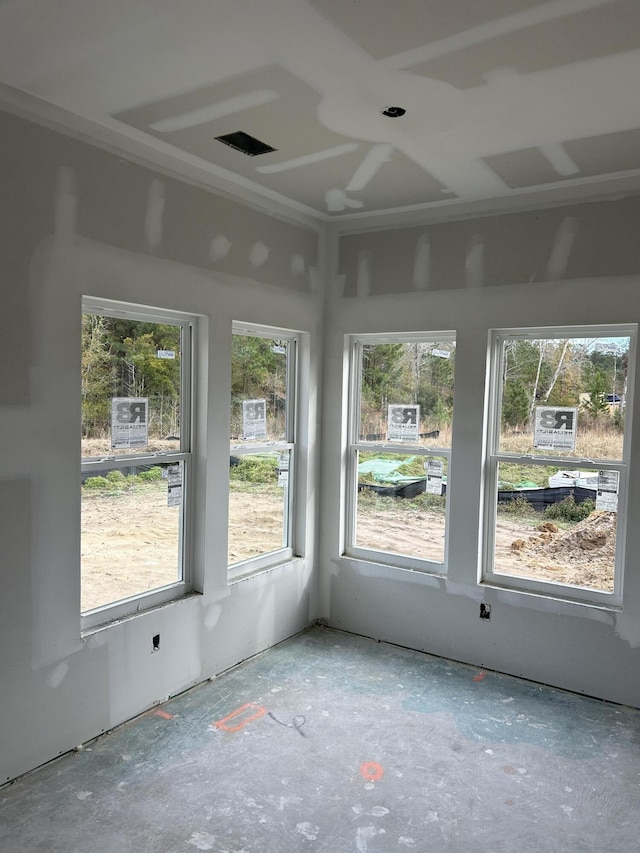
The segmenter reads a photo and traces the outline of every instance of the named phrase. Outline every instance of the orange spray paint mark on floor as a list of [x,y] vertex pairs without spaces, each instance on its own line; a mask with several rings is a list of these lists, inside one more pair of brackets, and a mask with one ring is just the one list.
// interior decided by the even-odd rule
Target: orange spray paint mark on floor
[[[215,727],[228,732],[236,732],[242,729],[249,723],[263,716],[267,713],[265,708],[253,703],[246,703],[220,720],[214,723]],[[229,722],[240,717],[248,711],[248,715],[243,717],[233,725],[228,725]]]
[[384,775],[384,771],[382,767],[379,763],[372,761],[363,763],[360,767],[360,772],[364,779],[369,782],[380,781]]
[[485,679],[486,677],[486,673],[482,672],[480,672],[472,678],[474,682],[479,682]]
[[155,716],[158,716],[164,719],[173,719],[173,715],[166,712],[162,710],[156,710],[153,712]]

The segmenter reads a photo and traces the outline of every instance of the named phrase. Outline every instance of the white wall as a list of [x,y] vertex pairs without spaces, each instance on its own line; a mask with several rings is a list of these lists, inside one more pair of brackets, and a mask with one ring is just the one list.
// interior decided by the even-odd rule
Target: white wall
[[[322,302],[318,291],[318,234],[126,162],[104,152],[6,115],[0,115],[0,137],[3,141],[0,207],[2,224],[0,344],[0,713],[4,735],[0,740],[0,783],[57,756],[170,696],[305,628],[316,614],[316,431],[317,389]],[[81,298],[83,294],[199,314],[200,345],[196,399],[199,439],[195,450],[197,475],[195,551],[198,594],[83,635],[80,622],[80,404],[79,395]],[[230,585],[226,581],[231,325],[234,319],[302,331],[302,403],[299,435],[302,464],[297,471],[301,512],[297,532],[297,560]],[[210,257],[211,240],[222,233],[232,245],[226,257]],[[264,264],[252,262],[251,248],[260,241],[270,250]],[[162,634],[160,651],[151,655],[153,635]]]
[[[623,609],[618,611],[479,585],[483,426],[488,333],[491,328],[638,322],[640,318],[640,254],[637,247],[640,206],[638,198],[420,227],[333,236],[331,286],[325,332],[323,459],[320,544],[321,586],[320,615],[339,628],[622,703],[640,706],[640,531],[634,521],[640,515],[640,440],[638,431],[640,396],[636,394]],[[456,330],[457,343],[452,458],[448,479],[449,527],[448,574],[444,577],[407,571],[343,557],[345,406],[345,337],[346,333]],[[491,622],[479,620],[479,601],[492,604]]]
[[[0,114],[3,157],[0,164],[2,251],[0,255],[0,556],[0,782],[17,776],[199,681],[296,632],[320,614],[338,627],[640,707],[640,529],[629,524],[623,611],[615,611],[478,586],[482,435],[487,334],[490,328],[528,325],[636,322],[640,317],[640,255],[637,249],[639,199],[352,235],[334,233],[325,247],[323,233],[241,205],[13,117]],[[80,625],[79,352],[81,295],[86,294],[200,314],[200,331],[207,346],[200,360],[197,400],[201,441],[197,448],[196,571],[201,593],[82,636]],[[449,481],[451,532],[447,578],[418,574],[342,557],[345,333],[457,329],[454,452]],[[301,330],[304,335],[300,442],[309,462],[299,472],[301,513],[296,538],[303,558],[228,586],[226,576],[226,540],[231,326],[233,319]],[[640,511],[639,441],[634,435],[629,510],[632,521]],[[212,240],[222,234],[231,244],[227,255],[211,255]],[[252,248],[259,241],[270,249],[265,264],[251,263]],[[317,419],[322,411],[322,480],[318,475]],[[493,605],[490,623],[478,619],[480,599]],[[325,260],[333,271],[326,295],[320,285]],[[151,656],[151,637],[162,635],[161,651]]]

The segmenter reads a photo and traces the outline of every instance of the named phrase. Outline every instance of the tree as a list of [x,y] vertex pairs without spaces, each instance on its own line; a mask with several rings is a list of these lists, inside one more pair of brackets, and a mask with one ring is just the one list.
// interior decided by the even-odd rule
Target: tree
[[[179,432],[180,412],[180,326],[109,317],[84,313],[82,321],[82,413],[84,437],[104,437],[110,426],[111,399],[115,397],[149,397],[149,428],[159,437]],[[171,351],[174,358],[159,358],[158,350]]]
[[[513,339],[505,342],[503,369],[504,390],[503,405],[509,405],[509,413],[503,415],[503,423],[511,425],[525,425],[530,419],[537,405],[576,405],[578,398],[580,352],[574,339],[560,339],[523,340]],[[528,399],[528,416],[520,419],[524,393]]]
[[404,344],[367,344],[363,346],[362,365],[362,395],[364,399],[381,413],[385,413],[394,391],[400,386],[404,368],[403,359]]
[[523,427],[527,425],[529,421],[530,412],[529,403],[530,405],[529,395],[522,381],[516,380],[506,384],[503,392],[502,409],[502,422],[504,426],[514,427]]
[[254,398],[266,398],[274,413],[284,407],[286,392],[286,342],[277,342],[271,339],[247,335],[234,335],[232,343],[232,397],[240,399]]
[[609,404],[607,398],[607,378],[604,372],[597,368],[592,370],[587,387],[587,397],[581,402],[581,408],[595,421],[600,415],[609,414]]
[[242,433],[242,401],[249,399],[266,399],[267,419],[272,432],[283,433],[286,407],[287,379],[287,341],[282,341],[250,335],[234,334],[232,341],[232,399],[231,428],[233,436]]
[[[150,399],[149,420],[149,429],[161,436],[170,435],[179,431],[180,380],[179,335],[179,327],[168,327],[169,333],[159,326],[154,332],[144,332],[127,338],[122,342],[121,377],[122,396],[133,397],[146,397]],[[176,353],[175,358],[159,358],[157,352],[164,349]]]
[[110,410],[109,404],[111,381],[111,353],[106,334],[106,318],[96,315],[82,314],[81,390],[82,404],[82,434],[85,438],[103,436],[109,430]]
[[[451,343],[424,344],[428,349],[425,355],[416,391],[416,398],[421,407],[422,416],[427,420],[426,429],[440,428],[451,421],[453,406],[453,393],[455,349],[451,349]],[[446,352],[450,354],[447,358],[441,354]]]

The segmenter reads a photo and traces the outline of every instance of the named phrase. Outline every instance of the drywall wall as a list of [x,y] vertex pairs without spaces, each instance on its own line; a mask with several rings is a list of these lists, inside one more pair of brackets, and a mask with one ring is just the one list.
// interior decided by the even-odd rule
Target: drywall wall
[[488,286],[495,287],[516,284],[638,274],[640,267],[640,251],[637,244],[637,227],[640,216],[640,197],[632,196],[615,201],[560,206],[550,210],[537,210],[388,230],[371,233],[345,235],[340,242],[339,272],[345,296],[375,295],[423,290],[431,291]]
[[[323,462],[320,544],[321,578],[320,613],[332,626],[616,701],[640,706],[640,530],[632,522],[627,529],[624,601],[622,612],[480,585],[482,533],[481,514],[483,434],[488,335],[491,328],[637,322],[640,318],[640,255],[637,246],[640,199],[629,199],[380,232],[333,235],[331,284],[325,331]],[[414,331],[456,330],[457,344],[452,456],[447,491],[449,510],[448,566],[443,576],[422,574],[343,556],[345,500],[344,466],[347,416],[345,334]],[[636,519],[640,511],[638,400],[636,396],[632,442],[629,518]],[[491,621],[479,620],[480,601],[492,604]]]
[[[640,552],[640,531],[629,525],[623,611],[618,612],[478,586],[482,436],[487,329],[523,325],[637,322],[640,312],[637,198],[368,234],[334,235],[324,251],[322,235],[211,194],[4,113],[0,115],[1,177],[0,448],[0,718],[8,734],[0,743],[0,782],[10,779],[304,627],[317,614],[338,627],[629,704],[640,705],[640,577],[635,556]],[[199,594],[82,636],[80,624],[79,366],[80,298],[84,294],[196,313],[203,344],[198,373],[198,470],[195,555]],[[453,461],[449,491],[451,530],[447,577],[424,575],[343,557],[345,397],[345,333],[455,329],[458,339]],[[230,585],[225,577],[231,326],[233,319],[303,330],[302,385],[306,392],[298,436],[306,462],[298,469],[299,506],[297,541],[302,558]],[[321,332],[325,341],[322,482],[317,477],[320,353]],[[325,255],[333,270],[323,329],[324,295],[319,288]],[[629,500],[630,518],[640,510],[640,481],[632,476]],[[490,623],[477,619],[480,599],[493,605]],[[151,654],[152,636],[162,634],[161,653]],[[632,474],[637,467],[640,442],[633,440]]]
[[[0,339],[0,711],[4,735],[0,742],[0,783],[53,758],[172,695],[303,629],[315,615],[316,433],[317,387],[322,302],[316,288],[318,271],[318,234],[180,182],[7,114],[0,114],[1,162],[0,225],[2,229]],[[82,635],[80,615],[80,330],[82,294],[187,312],[198,315],[196,485],[194,547],[197,594]],[[226,578],[231,324],[235,319],[301,331],[302,386],[297,481],[301,509],[297,522],[296,553],[301,555],[285,564],[229,585]],[[152,636],[161,634],[160,650],[152,655]]]

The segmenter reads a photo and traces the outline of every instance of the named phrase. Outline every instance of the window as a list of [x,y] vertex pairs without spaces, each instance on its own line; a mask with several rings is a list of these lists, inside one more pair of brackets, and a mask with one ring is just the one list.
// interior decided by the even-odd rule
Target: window
[[490,405],[486,486],[486,546],[484,580],[505,586],[584,600],[621,603],[625,510],[626,504],[632,383],[630,365],[634,363],[635,327],[575,328],[502,331],[492,334]]
[[169,312],[86,298],[83,302],[81,385],[82,396],[81,535],[81,596],[85,627],[177,596],[191,589],[188,565],[188,508],[191,471],[191,363],[195,319]]
[[452,332],[436,334],[370,335],[354,337],[351,343],[351,368],[349,465],[346,537],[346,554],[408,568],[442,570],[446,560],[447,478],[450,457],[455,357],[455,338]]
[[293,555],[292,528],[293,487],[295,463],[295,416],[297,348],[297,337],[293,332],[235,323],[233,327],[232,348],[231,437],[229,476],[229,515],[228,560],[231,578],[287,560]]

